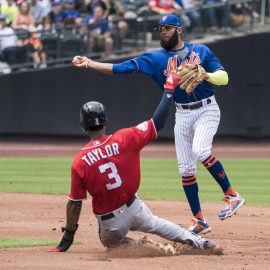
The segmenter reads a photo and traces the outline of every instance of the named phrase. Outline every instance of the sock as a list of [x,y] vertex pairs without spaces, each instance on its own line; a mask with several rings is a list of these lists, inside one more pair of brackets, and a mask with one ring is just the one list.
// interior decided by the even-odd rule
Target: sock
[[210,173],[214,178],[222,189],[225,195],[230,195],[235,196],[237,195],[230,185],[230,182],[228,178],[220,161],[213,156],[211,154],[206,160],[202,162],[205,167],[207,168]]
[[194,176],[183,176],[182,178],[182,182],[183,188],[190,206],[192,212],[194,217],[196,217],[200,219],[203,219],[201,212],[200,203],[198,194],[199,188],[198,190],[198,185],[196,179],[197,178],[193,175]]
[[231,188],[233,187],[229,187],[227,191],[226,190],[225,195],[228,195],[236,197],[237,195],[237,193]]
[[203,216],[201,211],[200,211],[194,216],[197,220],[198,219],[204,222],[205,220]]

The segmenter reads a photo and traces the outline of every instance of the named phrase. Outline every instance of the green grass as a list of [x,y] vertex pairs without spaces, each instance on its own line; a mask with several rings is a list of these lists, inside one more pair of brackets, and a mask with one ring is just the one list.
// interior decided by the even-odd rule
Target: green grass
[[[47,239],[41,239],[21,238],[4,238],[0,237],[0,249],[3,248],[18,248],[29,247],[48,246],[57,246],[59,242],[59,240]],[[73,244],[76,245],[80,244],[81,242],[75,240]]]
[[[248,204],[253,204],[270,205],[270,159],[242,159],[238,160],[234,159],[225,159],[221,160],[226,172],[230,179],[232,186],[244,196]],[[183,191],[177,167],[177,162],[173,159],[146,159],[142,164],[142,182],[140,191],[141,197],[150,199],[179,200],[185,201],[186,199],[185,195]],[[223,196],[223,194],[217,183],[206,169],[198,162],[197,182],[198,180],[201,201],[206,202],[220,202]]]
[[[15,192],[34,193],[57,194],[67,194],[69,191],[71,158],[0,158],[0,192]],[[270,159],[223,159],[222,163],[229,177],[234,188],[241,193],[249,204],[257,204],[270,205]],[[177,167],[177,163],[175,159],[154,159],[144,158],[141,163],[142,175],[142,181],[139,194],[142,198],[147,199],[178,200],[186,201],[184,193],[182,189],[180,178]],[[198,164],[197,180],[199,184],[201,201],[206,202],[219,202],[223,196],[221,190],[209,173],[201,164]]]
[[69,192],[70,176],[70,167],[72,160],[71,158],[0,158],[0,192],[13,192],[34,193],[57,194],[66,194]]
[[27,247],[46,246],[55,246],[58,244],[59,240],[38,239],[19,238],[0,238],[0,248],[16,248]]

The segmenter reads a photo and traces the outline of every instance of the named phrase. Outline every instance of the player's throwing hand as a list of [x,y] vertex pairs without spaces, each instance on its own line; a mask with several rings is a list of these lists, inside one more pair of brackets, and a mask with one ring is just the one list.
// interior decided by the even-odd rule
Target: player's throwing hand
[[89,61],[90,61],[92,60],[84,56],[75,56],[73,59],[72,64],[77,67],[82,68],[87,68],[87,65]]

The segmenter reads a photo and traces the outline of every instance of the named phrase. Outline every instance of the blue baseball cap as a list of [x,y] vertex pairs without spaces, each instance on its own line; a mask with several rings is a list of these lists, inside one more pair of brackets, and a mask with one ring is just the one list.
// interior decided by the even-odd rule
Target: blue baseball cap
[[183,25],[182,20],[178,17],[174,15],[165,15],[167,16],[163,16],[159,21],[159,23],[154,26],[154,30],[157,30],[159,26],[164,25],[170,25],[176,27],[182,27]]

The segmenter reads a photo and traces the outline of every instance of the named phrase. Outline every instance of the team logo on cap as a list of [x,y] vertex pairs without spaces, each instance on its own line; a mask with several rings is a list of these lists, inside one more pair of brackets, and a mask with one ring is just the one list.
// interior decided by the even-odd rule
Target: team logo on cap
[[166,21],[167,17],[168,16],[163,16],[162,19],[162,21]]

